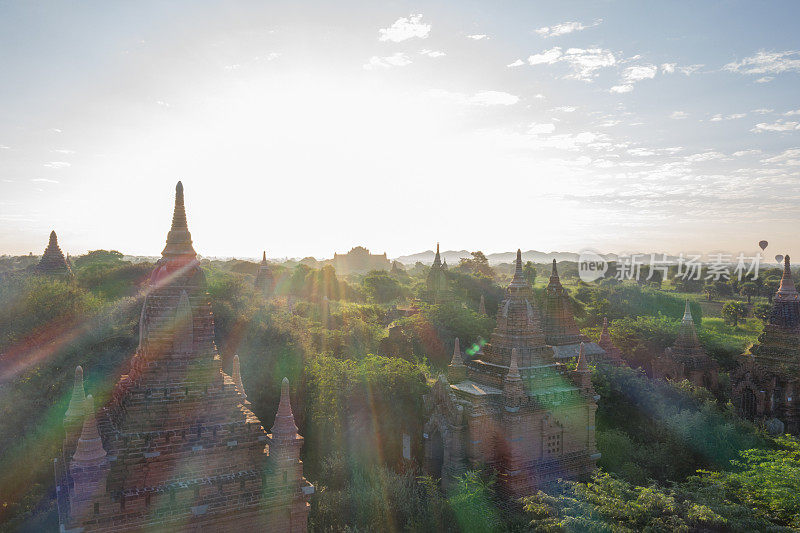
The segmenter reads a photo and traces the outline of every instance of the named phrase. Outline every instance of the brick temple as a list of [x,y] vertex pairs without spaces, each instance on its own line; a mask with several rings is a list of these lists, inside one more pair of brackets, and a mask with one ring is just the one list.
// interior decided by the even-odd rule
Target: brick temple
[[539,312],[534,303],[530,286],[523,276],[521,254],[518,250],[514,276],[497,311],[497,325],[488,343],[466,361],[457,342],[447,376],[440,376],[425,399],[428,416],[424,429],[425,467],[430,474],[441,479],[444,487],[449,487],[454,477],[469,469],[487,465],[497,472],[501,493],[512,498],[524,496],[559,478],[574,479],[590,473],[599,457],[595,447],[595,422],[596,400],[585,355],[579,347],[577,370],[572,371],[554,358],[553,348],[546,343]]
[[264,250],[262,254],[262,259],[259,265],[254,282],[255,288],[265,296],[271,296],[274,290],[275,285],[275,281],[272,269],[266,258],[266,253]]
[[595,354],[591,357],[587,357],[590,363],[605,364],[613,366],[626,366],[626,363],[622,356],[621,350],[613,343],[609,330],[609,323],[607,318],[604,318],[600,337],[597,344],[602,349],[604,353],[600,354]]
[[740,415],[751,420],[767,422],[769,431],[776,433],[786,432],[800,436],[800,403],[797,396],[800,392],[800,298],[791,273],[789,255],[784,257],[784,268],[779,288],[774,298],[768,322],[758,340],[742,358],[739,366],[731,377],[733,403]]
[[580,332],[574,318],[568,296],[561,283],[557,268],[557,261],[553,258],[551,273],[545,293],[542,325],[546,343],[552,346],[555,358],[559,360],[566,360],[578,357],[579,349],[582,343],[585,356],[591,360],[603,358],[605,354],[602,348]]
[[425,299],[431,303],[437,304],[451,300],[451,295],[448,284],[446,274],[447,268],[446,263],[443,263],[440,256],[439,243],[437,243],[435,256],[427,276],[426,281]]
[[182,184],[177,183],[174,214],[164,250],[149,279],[141,312],[139,346],[130,363],[130,370],[117,381],[108,403],[97,410],[84,392],[82,368],[76,369],[73,395],[64,419],[65,437],[61,456],[56,462],[59,520],[62,531],[211,531],[215,532],[278,531],[305,532],[309,507],[306,499],[314,488],[305,480],[299,455],[303,440],[295,425],[290,403],[288,381],[283,380],[280,404],[270,434],[251,410],[243,389],[237,357],[232,377],[224,373],[214,340],[214,321],[202,269],[198,263],[186,221]]
[[717,391],[719,387],[718,379],[719,365],[705,351],[700,344],[691,312],[689,301],[686,300],[684,313],[680,326],[679,333],[673,346],[651,361],[653,378],[668,379],[674,381],[688,380],[696,386],[705,388],[711,391]]
[[51,231],[49,238],[49,242],[38,264],[34,267],[34,271],[41,274],[71,277],[73,274],[68,260],[65,256],[58,244],[57,236],[55,231]]

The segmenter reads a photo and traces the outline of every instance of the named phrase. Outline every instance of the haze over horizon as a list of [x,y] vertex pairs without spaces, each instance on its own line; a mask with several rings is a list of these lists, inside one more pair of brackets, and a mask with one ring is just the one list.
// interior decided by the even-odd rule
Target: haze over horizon
[[4,3],[0,9],[0,66],[5,74],[0,95],[0,254],[42,253],[52,228],[70,255],[104,247],[133,255],[159,255],[169,226],[175,181],[184,180],[189,225],[197,252],[205,256],[270,257],[329,257],[359,244],[393,258],[433,248],[492,252],[516,250],[625,252],[756,251],[759,239],[771,242],[765,256],[796,251],[800,206],[800,39],[796,31],[800,5],[781,1],[770,11],[746,2],[664,5],[633,2],[536,4],[510,1],[501,12],[482,2],[350,3],[239,2],[224,5],[179,1],[117,4]]

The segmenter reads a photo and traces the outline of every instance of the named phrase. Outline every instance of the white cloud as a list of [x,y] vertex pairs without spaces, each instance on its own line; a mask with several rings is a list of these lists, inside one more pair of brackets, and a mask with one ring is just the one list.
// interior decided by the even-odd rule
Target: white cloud
[[573,106],[561,106],[554,108],[553,111],[559,112],[570,113],[576,111],[577,107]]
[[614,55],[611,51],[599,48],[590,48],[586,49],[576,48],[570,48],[564,51],[559,47],[554,47],[540,53],[529,56],[528,61],[529,65],[550,64],[563,61],[569,64],[574,72],[566,77],[590,82],[596,76],[599,69],[615,65],[617,61]]
[[796,109],[798,110],[791,110],[784,113],[784,116],[789,116],[800,115],[800,109]]
[[411,59],[405,53],[399,52],[389,56],[382,57],[376,56],[372,56],[369,60],[363,67],[364,69],[369,70],[380,68],[386,69],[393,67],[405,66],[412,63]]
[[50,132],[59,134],[62,133],[62,129],[58,128],[50,128],[49,130]]
[[413,14],[408,17],[402,17],[395,21],[390,27],[379,30],[379,40],[384,41],[401,42],[415,37],[424,39],[428,37],[431,29],[431,25],[422,22],[422,14]]
[[558,61],[562,57],[562,52],[560,47],[555,47],[540,53],[529,56],[527,61],[530,65],[547,64],[552,64]]
[[744,118],[746,115],[746,113],[737,113],[733,114],[725,115],[720,114],[716,114],[709,119],[712,122],[717,122],[725,120],[732,120]]
[[766,77],[757,78],[759,79],[755,80],[755,83],[761,83],[759,84],[768,83],[774,79],[774,76],[764,76]]
[[538,93],[533,96],[533,97],[537,99],[545,99],[545,96],[543,94],[539,93]]
[[59,153],[67,155],[71,154],[75,154],[75,152],[74,150],[66,149],[54,149],[53,152]]
[[422,55],[424,55],[432,58],[436,58],[445,56],[446,54],[445,52],[436,50],[423,49],[418,52]]
[[71,164],[67,162],[59,161],[54,161],[50,162],[44,163],[44,166],[48,168],[57,169],[66,168],[71,166]]
[[61,183],[57,180],[50,179],[44,178],[36,178],[29,181],[34,182],[51,183],[56,184]]
[[467,38],[474,40],[484,40],[489,38],[488,35],[484,34],[475,34],[471,35],[467,35]]
[[752,110],[752,113],[761,114],[766,114],[773,113],[775,109],[763,108],[758,108],[760,109],[756,109]]
[[761,160],[762,163],[777,163],[789,166],[800,166],[800,148],[791,148],[793,149],[788,149],[781,153],[775,156]]
[[674,73],[677,64],[675,63],[664,63],[661,65],[661,69],[663,73],[668,74]]
[[735,157],[741,157],[749,155],[753,155],[760,154],[762,151],[759,149],[749,149],[747,150],[743,150],[734,152],[732,155]]
[[719,152],[713,151],[708,151],[701,153],[695,154],[685,157],[686,161],[693,162],[702,162],[714,160],[726,159],[725,155]]
[[738,62],[732,62],[725,65],[723,69],[733,72],[744,74],[778,74],[790,71],[800,71],[800,51],[793,50],[777,52],[769,52],[762,50],[753,55],[745,58]]
[[551,26],[547,26],[536,29],[535,33],[545,38],[560,36],[578,31],[582,31],[588,28],[595,27],[602,23],[602,19],[598,19],[587,26],[580,22],[572,21],[562,23]]
[[429,91],[430,96],[446,100],[455,103],[465,105],[492,106],[502,105],[507,106],[516,104],[519,100],[518,96],[502,91],[493,91],[489,90],[479,91],[473,95],[436,89]]
[[532,123],[529,127],[527,131],[528,134],[533,135],[547,134],[552,133],[555,129],[555,125],[551,123]]
[[622,84],[624,85],[619,85],[613,86],[610,88],[610,92],[615,93],[621,94],[630,92],[634,89],[632,84]]
[[626,68],[622,75],[622,83],[611,88],[610,92],[619,94],[631,92],[635,83],[647,79],[653,79],[658,71],[658,67],[651,64],[647,64],[645,65],[637,65]]
[[778,120],[777,122],[771,123],[759,123],[750,131],[755,132],[783,132],[792,131],[800,129],[800,123],[793,121],[788,121]]
[[688,118],[689,114],[683,111],[674,111],[670,114],[670,118],[673,119],[679,120],[680,119],[684,119]]
[[705,65],[702,64],[693,64],[695,65],[691,65],[682,67],[678,67],[678,70],[685,75],[688,76],[692,75]]
[[518,59],[513,62],[505,66],[512,68],[524,65],[526,63],[520,59]]

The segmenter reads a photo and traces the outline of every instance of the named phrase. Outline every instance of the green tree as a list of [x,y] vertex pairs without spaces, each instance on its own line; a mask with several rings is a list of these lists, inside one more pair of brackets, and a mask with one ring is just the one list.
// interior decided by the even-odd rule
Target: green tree
[[751,282],[743,282],[740,287],[740,293],[747,297],[747,303],[750,304],[752,296],[757,295],[758,291],[758,288],[755,283]]
[[754,317],[766,323],[769,319],[771,313],[772,307],[770,304],[756,304],[753,308],[753,313]]
[[402,287],[399,282],[386,271],[381,270],[369,272],[364,278],[362,282],[366,295],[373,301],[379,303],[389,303],[399,298],[402,294]]
[[534,265],[531,261],[527,261],[523,267],[523,274],[529,284],[534,285],[536,279],[537,273],[536,269]]
[[748,309],[744,303],[735,301],[729,301],[723,305],[721,312],[723,317],[735,327],[738,326],[739,320],[746,317]]
[[490,279],[494,278],[495,274],[493,270],[489,265],[488,260],[481,250],[475,252],[471,252],[471,258],[462,258],[459,263],[458,270],[478,276],[482,276]]

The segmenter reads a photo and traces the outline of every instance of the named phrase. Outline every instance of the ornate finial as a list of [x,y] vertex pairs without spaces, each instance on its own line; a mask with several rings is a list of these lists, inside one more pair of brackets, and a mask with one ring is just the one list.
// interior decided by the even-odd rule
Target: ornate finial
[[512,351],[510,363],[509,370],[505,378],[506,381],[521,381],[521,377],[518,366],[518,353],[517,348],[512,348]]
[[262,258],[262,264],[266,264],[266,253],[267,252],[263,251]]
[[557,262],[555,258],[552,261],[552,267],[551,276],[557,278],[558,276],[557,266]]
[[576,371],[581,372],[589,372],[588,364],[585,356],[584,349],[584,344],[585,343],[581,342],[579,350],[577,365]]
[[454,350],[450,366],[461,366],[464,364],[460,349],[460,342],[457,336],[454,343]]
[[80,365],[76,367],[74,375],[74,382],[71,399],[64,418],[73,421],[82,419],[85,415],[85,408],[84,406],[86,399],[83,378],[83,370]]
[[80,466],[94,466],[105,462],[106,452],[103,447],[101,438],[98,431],[94,408],[94,403],[92,395],[88,395],[84,403],[85,417],[81,435],[77,443],[76,450],[73,456],[73,461]]
[[52,229],[49,238],[49,246],[52,246],[57,247],[58,245],[56,232]]
[[239,356],[235,353],[233,360],[233,375],[232,377],[237,388],[242,397],[243,400],[246,400],[247,396],[244,389],[241,374],[240,367],[240,363]]
[[281,392],[281,397],[274,423],[271,429],[272,435],[279,435],[283,436],[296,434],[298,429],[295,423],[290,403],[289,388],[289,381],[285,376],[282,381]]
[[685,321],[693,321],[693,320],[690,307],[690,303],[688,299],[686,299],[685,302],[685,309],[684,314],[682,320]]
[[437,241],[436,251],[434,259],[433,264],[432,266],[436,267],[440,267],[441,265],[441,260],[439,248],[439,244]]
[[184,203],[184,191],[182,183],[179,181],[176,186],[174,210],[171,228],[167,237],[167,244],[162,252],[162,256],[167,259],[175,259],[192,260],[197,256],[192,246],[191,234],[188,230],[188,227]]

